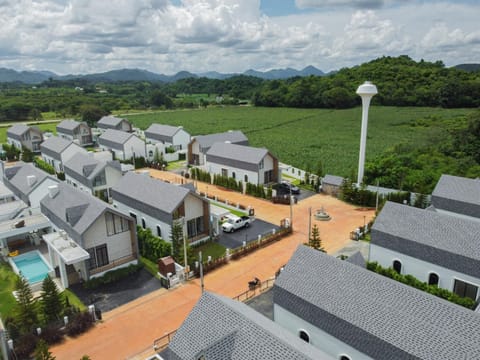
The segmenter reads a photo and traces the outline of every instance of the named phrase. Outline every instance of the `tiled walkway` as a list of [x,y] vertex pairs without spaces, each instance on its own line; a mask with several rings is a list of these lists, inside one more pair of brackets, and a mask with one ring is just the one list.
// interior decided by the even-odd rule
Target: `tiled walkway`
[[[144,359],[151,349],[154,340],[179,327],[200,296],[200,281],[196,279],[173,290],[158,290],[111,311],[103,314],[103,321],[87,333],[74,339],[70,339],[50,350],[58,360],[79,358],[87,353],[93,360],[104,359],[126,359],[131,358]],[[294,234],[239,260],[232,261],[227,265],[206,275],[205,280],[205,290],[233,297],[247,290],[247,282],[255,277],[264,280],[273,276],[280,266],[287,262],[298,245],[308,240],[309,207],[314,211],[323,207],[332,217],[332,221],[322,222],[311,219],[312,224],[318,225],[324,246],[329,253],[334,253],[349,242],[349,233],[374,215],[373,211],[361,211],[334,198],[321,195],[316,195],[298,203],[293,208],[293,216]],[[278,225],[281,219],[289,217],[289,206],[272,204],[266,201],[219,189],[209,184],[207,192],[216,194],[233,202],[240,202],[255,208],[256,216]],[[160,171],[150,171],[150,175],[173,180],[181,178],[177,175]],[[198,189],[206,192],[206,184],[198,183]]]

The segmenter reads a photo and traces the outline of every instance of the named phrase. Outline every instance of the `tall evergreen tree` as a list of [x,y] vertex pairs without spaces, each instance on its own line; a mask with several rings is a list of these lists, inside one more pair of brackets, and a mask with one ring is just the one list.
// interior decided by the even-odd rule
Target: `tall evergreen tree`
[[63,305],[61,296],[54,281],[48,275],[44,280],[42,284],[42,295],[41,304],[44,317],[47,323],[60,319],[63,309]]
[[34,355],[35,360],[54,360],[56,359],[49,350],[48,344],[45,340],[41,339],[37,344]]
[[178,263],[180,260],[180,254],[182,250],[183,246],[183,227],[180,221],[174,221],[172,226],[171,229],[171,233],[170,237],[172,245],[172,256]]
[[32,291],[26,278],[22,275],[18,277],[15,285],[15,289],[17,293],[17,301],[16,306],[14,311],[17,322],[22,333],[26,333],[32,330],[38,322],[38,318],[36,308],[36,303],[33,297]]
[[327,251],[323,248],[322,243],[319,232],[319,230],[316,224],[315,223],[312,229],[311,236],[309,240],[309,246],[317,250],[324,252],[326,252]]

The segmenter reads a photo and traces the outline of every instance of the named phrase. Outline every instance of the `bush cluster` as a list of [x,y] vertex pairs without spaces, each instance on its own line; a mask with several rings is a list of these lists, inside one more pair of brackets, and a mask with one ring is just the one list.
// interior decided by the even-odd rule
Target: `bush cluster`
[[84,287],[88,289],[94,289],[99,287],[110,283],[115,282],[128,276],[136,273],[143,268],[143,264],[132,264],[127,267],[122,268],[106,272],[103,276],[94,278],[92,278],[84,283]]
[[207,172],[202,170],[199,168],[192,168],[191,171],[191,175],[192,179],[198,180],[204,182],[211,183],[211,177],[210,173]]
[[403,275],[398,273],[392,268],[384,268],[376,262],[367,262],[367,269],[400,282],[431,294],[470,309],[474,309],[475,305],[475,301],[467,297],[463,298],[452,292],[448,290],[440,288],[435,285],[429,285],[426,283],[419,280],[411,275]]
[[83,312],[79,312],[74,318],[70,320],[65,329],[67,336],[76,336],[88,330],[93,326],[94,322],[94,317],[87,311]]
[[34,160],[35,165],[42,170],[43,170],[48,173],[54,175],[55,173],[55,168],[51,165],[46,162],[40,158],[36,157]]
[[153,235],[150,229],[144,229],[137,225],[137,235],[139,247],[140,255],[155,263],[161,258],[172,254],[172,244],[166,241],[159,237]]
[[[243,190],[243,185],[242,181],[238,181],[232,177],[228,177],[214,174],[213,179],[213,184],[227,188],[235,191],[242,192]],[[248,182],[247,185],[248,187]]]

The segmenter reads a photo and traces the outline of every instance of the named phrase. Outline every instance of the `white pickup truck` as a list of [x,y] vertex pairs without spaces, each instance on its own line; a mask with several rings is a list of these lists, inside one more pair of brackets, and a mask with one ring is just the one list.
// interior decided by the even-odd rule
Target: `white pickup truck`
[[235,231],[244,227],[249,227],[251,221],[250,217],[246,216],[241,216],[241,217],[231,214],[233,215],[228,215],[226,216],[226,220],[222,225],[222,231],[231,233]]

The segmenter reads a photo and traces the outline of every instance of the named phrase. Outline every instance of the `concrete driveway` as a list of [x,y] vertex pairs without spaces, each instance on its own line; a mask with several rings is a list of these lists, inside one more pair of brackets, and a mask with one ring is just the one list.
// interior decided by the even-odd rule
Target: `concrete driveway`
[[255,219],[248,228],[243,228],[236,231],[232,233],[226,233],[222,231],[219,235],[219,243],[227,248],[232,249],[242,246],[244,241],[249,242],[254,241],[258,239],[258,235],[264,235],[280,228],[279,226],[273,224],[259,219]]

